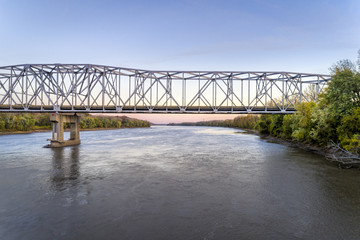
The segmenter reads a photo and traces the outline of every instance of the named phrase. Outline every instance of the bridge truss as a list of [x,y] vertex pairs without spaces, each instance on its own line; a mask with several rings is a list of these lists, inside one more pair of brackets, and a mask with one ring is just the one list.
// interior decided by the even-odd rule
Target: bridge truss
[[292,113],[296,104],[302,102],[316,99],[318,93],[322,91],[331,77],[327,75],[284,72],[259,72],[179,71],[154,71],[85,64],[26,64],[0,67],[0,112],[92,112],[115,113]]

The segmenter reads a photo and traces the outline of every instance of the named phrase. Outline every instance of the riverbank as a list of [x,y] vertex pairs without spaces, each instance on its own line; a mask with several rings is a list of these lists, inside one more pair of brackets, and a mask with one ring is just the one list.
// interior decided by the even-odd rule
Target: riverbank
[[323,156],[327,159],[332,162],[338,163],[338,168],[356,168],[360,169],[360,160],[358,156],[351,153],[334,144],[332,146],[330,145],[322,146],[305,142],[299,142],[294,139],[284,138],[262,133],[258,130],[254,129],[257,122],[259,118],[252,116],[248,117],[236,118],[234,120],[220,121],[207,121],[194,123],[190,123],[168,124],[171,126],[203,126],[220,127],[224,127],[242,130],[249,134],[255,134],[268,141],[288,146],[297,148]]
[[349,156],[350,153],[345,152],[335,148],[335,146],[319,146],[314,144],[299,142],[292,140],[280,138],[265,134],[261,134],[258,130],[249,129],[235,128],[245,131],[246,133],[253,134],[257,135],[264,139],[268,141],[292,147],[294,147],[323,156],[330,161],[338,163],[339,168],[356,168],[360,169],[360,160],[353,160],[354,156]]

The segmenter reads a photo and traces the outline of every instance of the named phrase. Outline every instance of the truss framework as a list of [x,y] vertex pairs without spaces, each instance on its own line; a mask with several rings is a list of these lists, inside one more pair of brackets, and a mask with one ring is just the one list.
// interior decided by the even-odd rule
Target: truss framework
[[316,98],[318,93],[322,91],[331,77],[327,75],[284,72],[251,72],[187,71],[153,71],[96,65],[84,64],[26,64],[0,67],[0,112],[83,112],[124,113],[293,113],[296,103],[310,100],[305,90],[312,86]]

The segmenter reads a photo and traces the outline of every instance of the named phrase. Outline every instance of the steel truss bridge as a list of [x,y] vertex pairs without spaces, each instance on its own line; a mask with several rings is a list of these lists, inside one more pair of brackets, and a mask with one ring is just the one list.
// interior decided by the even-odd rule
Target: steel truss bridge
[[316,99],[317,95],[332,78],[327,75],[286,72],[198,71],[154,71],[86,64],[26,64],[0,67],[0,112],[46,112],[69,113],[91,112],[108,113],[264,113],[294,113],[295,104]]

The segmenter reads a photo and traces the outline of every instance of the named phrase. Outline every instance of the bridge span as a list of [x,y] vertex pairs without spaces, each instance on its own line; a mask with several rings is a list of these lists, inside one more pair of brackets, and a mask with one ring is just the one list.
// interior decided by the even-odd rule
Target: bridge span
[[0,112],[52,112],[61,113],[92,112],[115,113],[253,113],[292,113],[296,103],[311,100],[305,89],[312,89],[315,95],[311,98],[315,98],[331,78],[329,75],[286,72],[198,71],[154,71],[86,64],[25,64],[10,66],[0,67]]
[[[88,64],[23,64],[0,67],[0,112],[39,112],[59,114],[92,113],[232,113],[236,114],[283,113],[293,113],[296,104],[306,101],[315,100],[318,94],[332,78],[328,75],[287,72],[260,72],[238,71],[163,71],[145,70]],[[68,117],[60,118],[53,115],[52,119],[54,123],[53,138],[59,142],[63,142],[61,130],[63,122],[69,121],[73,126],[74,131],[78,131],[78,120]],[[75,132],[70,136],[78,136],[79,134]]]

